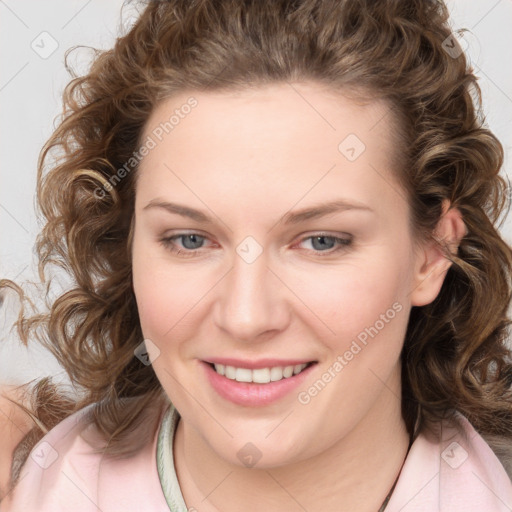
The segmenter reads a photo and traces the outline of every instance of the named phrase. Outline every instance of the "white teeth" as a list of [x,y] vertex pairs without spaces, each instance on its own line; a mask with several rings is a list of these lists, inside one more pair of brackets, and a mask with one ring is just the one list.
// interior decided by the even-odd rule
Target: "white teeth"
[[259,383],[266,383],[270,382],[271,378],[271,370],[268,368],[265,368],[261,369],[256,369],[252,370],[252,382]]
[[283,368],[281,367],[272,367],[270,370],[270,380],[273,381],[278,381],[282,379],[283,379]]
[[225,376],[230,379],[235,380],[236,376],[236,368],[231,366],[227,366],[226,364],[225,369]]
[[252,372],[250,369],[238,368],[237,367],[235,374],[235,379],[239,382],[252,382]]
[[284,368],[283,373],[283,377],[287,378],[292,376],[293,374],[294,367],[292,366],[288,366]]
[[264,384],[271,382],[279,381],[284,378],[288,378],[301,372],[308,364],[293,365],[282,367],[277,367],[257,369],[236,368],[232,366],[219,364],[214,364],[214,367],[217,373],[226,377],[231,380],[235,380],[239,382],[249,382]]
[[295,375],[301,372],[304,367],[303,365],[295,365],[294,368],[293,372],[294,374]]

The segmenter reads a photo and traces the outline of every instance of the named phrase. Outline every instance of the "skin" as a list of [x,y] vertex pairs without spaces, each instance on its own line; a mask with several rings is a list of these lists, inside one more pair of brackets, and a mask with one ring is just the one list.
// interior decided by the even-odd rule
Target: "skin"
[[[232,93],[192,92],[168,99],[156,108],[147,123],[144,138],[193,95],[199,103],[142,161],[137,182],[133,247],[133,281],[144,337],[152,341],[153,367],[163,387],[181,415],[174,443],[175,465],[186,504],[201,512],[326,510],[376,512],[400,471],[410,441],[400,411],[400,354],[411,307],[427,304],[437,296],[449,263],[435,244],[416,240],[410,227],[408,202],[393,173],[394,140],[392,118],[383,102],[373,101],[364,106],[313,83],[279,84]],[[206,379],[199,361],[216,356],[246,359],[296,358],[318,362],[301,388],[269,405],[261,407],[238,406],[217,395]],[[357,335],[376,322],[396,302],[402,309],[308,404],[299,403],[297,393],[309,389],[346,352]],[[286,213],[340,198],[372,210],[348,209],[288,226],[281,221]],[[458,212],[447,204],[436,234],[455,248],[465,228]],[[193,232],[207,238],[193,256],[175,254],[160,239],[184,232]],[[213,223],[205,224],[160,208],[144,208],[153,200],[175,202],[200,210],[213,217]],[[349,134],[356,134],[367,148],[354,162],[347,160],[337,147]],[[253,237],[264,252],[250,265],[237,254],[236,247],[248,236]],[[245,467],[236,454],[250,441],[262,456],[253,468]],[[320,234],[347,239],[351,235],[352,244],[319,247],[309,237]],[[183,239],[177,238],[172,246],[187,252]]]

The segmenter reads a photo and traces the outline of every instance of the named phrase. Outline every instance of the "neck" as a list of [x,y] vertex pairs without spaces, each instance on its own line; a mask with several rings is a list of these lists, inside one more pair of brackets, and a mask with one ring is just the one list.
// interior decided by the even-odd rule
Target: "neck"
[[340,512],[377,512],[391,489],[399,473],[408,449],[409,439],[401,414],[400,392],[400,379],[396,374],[383,390],[370,411],[350,432],[329,449],[313,457],[291,464],[264,469],[242,467],[230,463],[216,454],[195,429],[180,420],[174,440],[175,466],[186,505],[202,512],[236,512],[240,510],[255,512],[264,509],[270,512],[314,510],[336,510]]

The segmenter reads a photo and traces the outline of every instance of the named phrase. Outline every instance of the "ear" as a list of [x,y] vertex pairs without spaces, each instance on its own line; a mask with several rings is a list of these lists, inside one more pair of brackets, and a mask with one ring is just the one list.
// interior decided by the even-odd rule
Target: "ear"
[[447,257],[447,252],[456,255],[461,239],[468,233],[460,211],[456,208],[452,208],[448,200],[444,200],[442,206],[442,214],[431,240],[425,242],[418,248],[413,283],[413,289],[410,295],[412,306],[422,306],[430,303],[435,300],[441,289],[446,274],[452,263]]

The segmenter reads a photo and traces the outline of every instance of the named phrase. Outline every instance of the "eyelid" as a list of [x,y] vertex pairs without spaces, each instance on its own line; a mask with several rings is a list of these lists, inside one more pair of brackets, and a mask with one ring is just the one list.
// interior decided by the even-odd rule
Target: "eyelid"
[[347,239],[352,239],[353,235],[349,233],[343,232],[335,232],[335,233],[328,231],[312,231],[310,232],[306,232],[299,235],[299,240],[302,240],[313,237],[326,237],[342,239],[346,238]]

